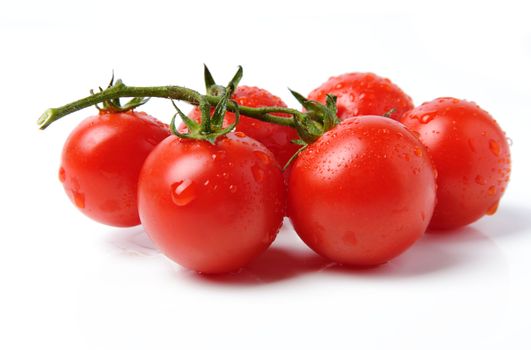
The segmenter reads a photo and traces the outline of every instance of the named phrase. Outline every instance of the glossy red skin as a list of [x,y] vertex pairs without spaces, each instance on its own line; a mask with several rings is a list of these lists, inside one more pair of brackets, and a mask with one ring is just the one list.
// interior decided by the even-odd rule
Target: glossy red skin
[[231,133],[224,137],[218,138],[214,146],[206,141],[184,140],[172,135],[163,141],[148,157],[140,174],[138,198],[141,221],[150,237],[163,253],[179,264],[193,270],[204,273],[224,273],[239,269],[261,253],[273,242],[281,225],[285,210],[285,188],[281,171],[271,152],[258,142],[240,133]]
[[308,99],[325,103],[327,94],[332,94],[337,96],[337,100],[338,116],[343,119],[355,116],[372,115],[377,115],[382,116],[393,108],[396,110],[388,116],[394,119],[398,120],[406,111],[411,110],[414,106],[411,98],[406,94],[396,85],[389,80],[372,73],[349,73],[333,77],[309,94]]
[[107,225],[122,227],[134,226],[140,224],[137,206],[137,183],[140,170],[145,159],[157,144],[169,135],[169,127],[145,113],[129,111],[124,113],[101,113],[83,120],[70,134],[63,148],[61,167],[59,171],[59,177],[67,194],[74,205],[86,215],[94,220]]
[[[235,130],[242,132],[265,145],[274,155],[280,165],[284,166],[297,150],[300,146],[294,144],[290,141],[299,138],[297,133],[294,128],[261,121],[241,115],[239,122]],[[254,108],[271,106],[286,107],[286,105],[281,99],[265,90],[256,87],[239,86],[231,98],[240,105]],[[192,120],[200,121],[201,114],[198,108],[194,108],[189,115]],[[227,126],[234,122],[235,118],[234,113],[228,112],[226,115],[224,125]],[[284,114],[276,113],[272,115],[283,117],[290,117]]]
[[356,266],[372,266],[382,264],[399,255],[414,243],[425,231],[433,211],[436,191],[435,172],[425,149],[418,139],[401,124],[389,118],[373,116],[361,116],[343,121],[340,125],[329,131],[300,154],[293,165],[288,191],[288,214],[297,233],[309,247],[322,256],[339,263]]
[[486,214],[493,214],[508,183],[511,167],[509,146],[504,133],[496,122],[489,114],[474,103],[453,98],[440,98],[425,103],[404,115],[402,121],[407,127],[419,134],[420,139],[427,147],[438,172],[437,205],[430,225],[431,229],[452,229],[472,223]]

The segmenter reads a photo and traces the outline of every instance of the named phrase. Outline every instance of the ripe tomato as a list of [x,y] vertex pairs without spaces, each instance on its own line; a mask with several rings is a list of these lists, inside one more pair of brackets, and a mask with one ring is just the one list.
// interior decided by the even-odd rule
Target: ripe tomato
[[435,229],[451,229],[474,222],[484,215],[494,213],[509,181],[510,169],[510,150],[504,133],[496,122],[489,114],[474,103],[452,98],[440,98],[425,103],[404,115],[402,121],[407,127],[419,134],[420,139],[427,147],[439,174],[438,179],[437,204],[429,227]]
[[382,264],[400,254],[415,242],[424,232],[430,220],[435,203],[435,172],[425,149],[418,139],[401,124],[389,118],[374,116],[362,116],[348,119],[329,131],[300,154],[294,162],[288,188],[288,214],[296,231],[305,243],[320,255],[337,262],[351,265],[366,266]]
[[169,135],[168,126],[142,112],[136,112],[110,113],[101,111],[98,115],[87,118],[78,125],[69,136],[63,148],[61,167],[59,173],[59,177],[69,198],[84,214],[97,221],[108,225],[126,227],[140,224],[137,206],[137,185],[139,172],[146,157],[157,144]]
[[285,188],[281,171],[271,152],[261,144],[239,132],[217,138],[215,145],[205,141],[182,139],[172,135],[163,141],[148,157],[140,173],[138,198],[141,221],[152,240],[169,258],[190,269],[205,273],[221,273],[235,270],[243,266],[266,249],[273,242],[281,225],[285,210]]
[[389,79],[381,77],[372,73],[348,73],[336,77],[332,77],[326,82],[314,90],[309,94],[308,99],[325,103],[327,94],[332,94],[337,96],[337,114],[340,119],[363,115],[384,115],[394,108],[394,110],[389,116],[397,121],[401,115],[414,107],[411,98],[407,95],[396,85],[392,83]]
[[[297,150],[300,146],[292,143],[291,140],[298,139],[298,135],[295,129],[288,127],[261,121],[241,115],[236,130],[242,132],[266,146],[274,155],[278,162],[281,166],[285,165]],[[232,100],[240,105],[254,108],[271,106],[286,107],[285,103],[279,98],[273,95],[267,91],[256,87],[239,86],[232,96]],[[188,116],[195,121],[200,121],[201,113],[198,108],[194,108]],[[234,113],[227,112],[224,121],[224,127],[233,123],[235,118]],[[274,113],[275,116],[288,117],[287,115]]]

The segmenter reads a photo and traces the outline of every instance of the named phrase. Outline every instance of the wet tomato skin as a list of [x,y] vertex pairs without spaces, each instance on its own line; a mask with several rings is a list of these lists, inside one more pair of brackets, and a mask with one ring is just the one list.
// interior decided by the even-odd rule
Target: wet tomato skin
[[89,217],[101,223],[113,226],[123,227],[134,226],[140,224],[137,206],[137,183],[140,170],[145,159],[157,144],[169,135],[169,127],[143,112],[130,111],[122,113],[110,113],[102,111],[98,115],[90,117],[82,121],[70,134],[63,148],[61,166],[59,172],[59,177],[69,198],[76,207]]
[[511,169],[510,150],[505,134],[491,115],[472,102],[447,97],[427,102],[405,114],[401,121],[409,128],[417,133],[420,139],[427,147],[438,173],[437,203],[430,226],[431,229],[452,229],[472,223],[486,214],[494,214],[508,183]]
[[300,154],[294,163],[289,183],[288,202],[288,214],[296,231],[307,245],[322,256],[339,263],[357,266],[372,266],[384,263],[400,254],[414,243],[424,232],[430,220],[435,203],[435,172],[425,148],[415,136],[399,123],[389,118],[373,116],[361,116],[348,119],[324,135]]
[[395,109],[389,116],[397,121],[406,111],[411,110],[414,106],[411,98],[395,84],[388,79],[379,76],[373,73],[366,73],[354,72],[333,77],[311,92],[308,97],[311,100],[315,100],[325,104],[327,94],[331,94],[337,96],[337,114],[341,120],[355,116],[372,115],[383,115]]
[[224,273],[239,269],[261,253],[273,242],[281,225],[285,210],[285,188],[281,171],[271,152],[258,142],[237,131],[217,139],[215,146],[205,141],[185,140],[172,135],[162,142],[148,157],[140,174],[138,199],[141,221],[152,240],[167,256],[182,266],[203,273]]
[[[292,143],[291,141],[299,138],[297,132],[291,127],[265,122],[241,115],[236,130],[244,133],[248,136],[260,142],[268,148],[274,155],[280,165],[284,166],[300,146]],[[286,107],[286,104],[278,97],[261,88],[246,86],[238,86],[231,99],[240,105],[255,108],[271,106]],[[199,108],[195,108],[190,112],[189,117],[194,120],[200,121],[201,115]],[[234,122],[236,116],[231,112],[227,112],[225,117],[224,124],[226,126]],[[278,113],[273,113],[273,115],[281,117],[289,117],[289,115]]]

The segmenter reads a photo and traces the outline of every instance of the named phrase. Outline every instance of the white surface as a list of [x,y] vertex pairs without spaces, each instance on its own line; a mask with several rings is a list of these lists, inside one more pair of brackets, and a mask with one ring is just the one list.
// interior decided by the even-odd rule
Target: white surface
[[[531,147],[531,27],[525,1],[479,2],[445,1],[444,5],[426,2],[372,2],[306,1],[304,6],[283,1],[255,2],[247,1],[186,4],[158,1],[117,3],[95,0],[84,3],[53,1],[11,1],[0,4],[0,93],[2,104],[0,207],[2,218],[0,264],[0,349],[9,349],[313,349],[531,349],[531,297],[531,196],[529,154]],[[220,82],[229,78],[238,64],[245,66],[244,84],[264,87],[296,106],[286,87],[306,93],[332,75],[350,71],[372,71],[391,78],[418,102],[449,95],[473,100],[492,113],[512,139],[513,171],[511,182],[497,214],[449,235],[427,235],[407,253],[382,268],[352,272],[329,265],[305,248],[287,225],[271,249],[240,274],[208,279],[184,270],[154,251],[140,228],[120,230],[93,223],[77,212],[64,194],[57,177],[61,146],[70,129],[94,110],[81,111],[51,126],[46,132],[36,130],[35,120],[46,109],[86,95],[89,89],[106,84],[112,69],[130,85],[180,84],[201,89],[202,62],[207,63]],[[145,110],[168,122],[172,112],[168,101],[152,101]]]

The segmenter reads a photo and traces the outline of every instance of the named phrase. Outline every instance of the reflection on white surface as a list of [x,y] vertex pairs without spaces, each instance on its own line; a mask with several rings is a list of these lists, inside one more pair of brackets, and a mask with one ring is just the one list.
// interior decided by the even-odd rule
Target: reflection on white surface
[[[483,224],[478,228],[478,224],[447,232],[428,232],[410,249],[402,255],[386,264],[370,268],[354,268],[340,265],[322,258],[306,247],[298,237],[287,219],[272,246],[265,252],[247,266],[234,273],[222,275],[204,275],[193,272],[172,264],[176,283],[194,283],[218,286],[256,286],[299,278],[348,278],[365,280],[419,278],[426,276],[432,278],[436,275],[452,274],[457,271],[461,275],[472,273],[475,278],[500,279],[507,273],[507,265],[502,252],[489,234],[481,232],[490,228],[490,233],[500,235],[500,223],[510,221],[514,223],[504,225],[504,231],[507,236],[530,227],[517,209],[508,207],[492,218],[488,218],[489,226]],[[110,232],[106,241],[118,254],[128,256],[150,256],[160,254],[141,226]]]

